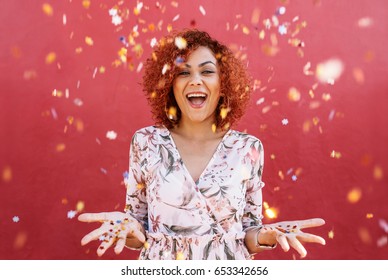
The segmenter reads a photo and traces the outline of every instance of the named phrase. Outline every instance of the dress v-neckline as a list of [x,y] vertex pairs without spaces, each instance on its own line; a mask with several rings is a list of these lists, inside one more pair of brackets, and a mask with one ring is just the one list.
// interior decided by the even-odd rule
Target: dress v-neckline
[[227,137],[231,132],[230,128],[223,136],[216,148],[210,159],[201,173],[197,180],[194,180],[193,176],[191,174],[185,164],[172,135],[170,130],[166,129],[168,131],[168,135],[171,141],[173,147],[179,159],[180,163],[187,174],[188,176],[195,185],[199,185],[198,184],[204,174],[207,170],[212,164],[224,142]]

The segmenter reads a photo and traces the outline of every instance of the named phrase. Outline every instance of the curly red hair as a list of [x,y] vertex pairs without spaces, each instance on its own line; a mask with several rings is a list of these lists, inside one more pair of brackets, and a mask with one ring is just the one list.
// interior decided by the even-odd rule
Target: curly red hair
[[[145,67],[145,72],[143,78],[143,90],[151,107],[151,111],[154,119],[157,125],[163,125],[168,128],[172,128],[180,119],[181,113],[174,97],[173,90],[173,82],[179,69],[178,65],[186,60],[190,54],[200,46],[204,46],[210,49],[213,53],[219,66],[220,88],[220,100],[216,110],[216,127],[222,129],[227,129],[242,117],[244,113],[249,100],[252,89],[251,80],[242,62],[236,58],[230,49],[213,38],[206,32],[193,29],[189,29],[179,32],[175,32],[161,39],[158,45],[153,52],[151,57],[146,60]],[[168,116],[168,108],[173,105],[176,109],[176,116],[175,120],[171,120]],[[176,37],[186,44],[186,48],[178,48],[175,41]]]

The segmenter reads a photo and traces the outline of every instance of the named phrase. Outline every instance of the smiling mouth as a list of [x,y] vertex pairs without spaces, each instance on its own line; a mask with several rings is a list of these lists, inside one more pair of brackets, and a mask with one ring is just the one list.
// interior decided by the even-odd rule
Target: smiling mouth
[[190,93],[186,95],[186,97],[191,105],[194,107],[199,107],[204,104],[207,98],[207,95],[203,93]]

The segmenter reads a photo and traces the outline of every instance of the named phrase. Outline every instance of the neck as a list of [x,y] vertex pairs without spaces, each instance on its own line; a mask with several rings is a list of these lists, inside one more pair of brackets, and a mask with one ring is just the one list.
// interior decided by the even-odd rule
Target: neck
[[197,140],[208,140],[209,138],[213,138],[218,136],[221,132],[217,130],[216,132],[213,132],[212,127],[215,122],[215,120],[211,118],[207,120],[200,122],[192,122],[183,118],[182,118],[179,123],[172,131],[188,139]]

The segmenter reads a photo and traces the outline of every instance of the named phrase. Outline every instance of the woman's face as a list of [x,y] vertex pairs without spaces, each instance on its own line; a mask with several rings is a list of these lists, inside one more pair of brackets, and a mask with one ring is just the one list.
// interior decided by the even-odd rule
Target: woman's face
[[215,57],[211,50],[206,47],[201,46],[191,53],[187,61],[180,66],[178,73],[173,83],[173,89],[174,95],[181,112],[181,121],[188,121],[196,123],[208,120],[215,122],[215,112],[220,96],[220,87],[219,68]]

